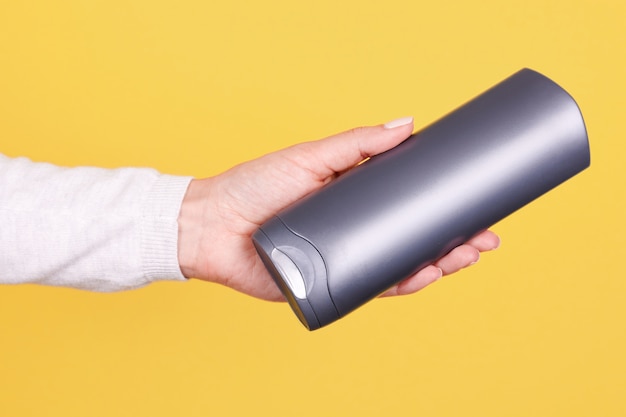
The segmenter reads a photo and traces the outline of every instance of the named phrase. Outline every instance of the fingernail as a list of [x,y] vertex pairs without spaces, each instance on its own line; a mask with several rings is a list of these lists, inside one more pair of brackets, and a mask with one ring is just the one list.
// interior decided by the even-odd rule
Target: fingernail
[[443,276],[443,270],[439,267],[436,268],[439,270],[439,276],[434,280],[438,280],[442,278]]
[[384,126],[385,129],[391,129],[409,124],[413,122],[413,117],[409,116],[410,117],[405,117],[401,118],[385,123]]

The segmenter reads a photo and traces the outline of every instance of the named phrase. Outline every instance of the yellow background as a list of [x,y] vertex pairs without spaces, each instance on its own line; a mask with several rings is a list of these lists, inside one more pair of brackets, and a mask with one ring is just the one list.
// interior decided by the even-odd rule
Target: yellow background
[[300,141],[318,138],[350,127],[414,115],[418,129],[524,66],[544,72],[571,92],[583,110],[591,139],[592,168],[495,226],[504,243],[497,253],[484,255],[479,265],[447,278],[408,298],[377,300],[327,328],[309,334],[285,305],[255,300],[225,288],[199,282],[158,284],[127,293],[97,294],[69,289],[23,286],[0,287],[0,416],[221,416],[226,415],[489,416],[626,416],[626,201],[625,192],[626,2],[619,0],[429,1],[210,1],[100,0],[18,1],[0,0],[0,152],[67,165],[150,166],[171,174],[212,176],[235,164]]

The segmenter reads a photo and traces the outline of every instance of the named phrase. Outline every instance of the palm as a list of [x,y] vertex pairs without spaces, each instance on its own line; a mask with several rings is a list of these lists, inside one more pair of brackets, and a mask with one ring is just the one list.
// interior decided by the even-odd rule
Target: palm
[[214,209],[221,219],[219,223],[224,229],[220,235],[224,237],[218,248],[211,242],[212,249],[207,249],[207,253],[212,250],[219,261],[219,266],[213,265],[210,269],[218,274],[212,279],[245,293],[267,300],[282,300],[283,298],[257,254],[250,237],[258,227],[280,210],[323,185],[332,175],[323,178],[282,154],[272,154],[236,167],[213,179],[213,186],[218,192],[219,198]]

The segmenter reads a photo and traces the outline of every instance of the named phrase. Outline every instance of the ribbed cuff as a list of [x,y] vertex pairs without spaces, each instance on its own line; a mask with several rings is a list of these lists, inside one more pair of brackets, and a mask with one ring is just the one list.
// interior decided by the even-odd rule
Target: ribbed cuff
[[180,269],[178,258],[178,225],[177,221],[184,196],[192,177],[184,177],[161,174],[157,179],[142,204],[142,240],[141,244],[143,271],[147,283],[162,280],[175,280],[182,281],[186,280]]

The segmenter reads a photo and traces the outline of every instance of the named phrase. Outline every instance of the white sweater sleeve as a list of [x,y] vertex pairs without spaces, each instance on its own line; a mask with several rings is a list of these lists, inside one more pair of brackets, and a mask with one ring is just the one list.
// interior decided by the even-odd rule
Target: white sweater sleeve
[[138,168],[105,169],[88,167],[64,168],[45,163],[35,163],[25,158],[9,158],[0,154],[0,284],[33,283],[73,287],[97,291],[114,291],[140,287],[156,280],[185,280],[178,265],[177,248],[178,229],[177,220],[181,203],[191,178],[163,175],[152,169]]

